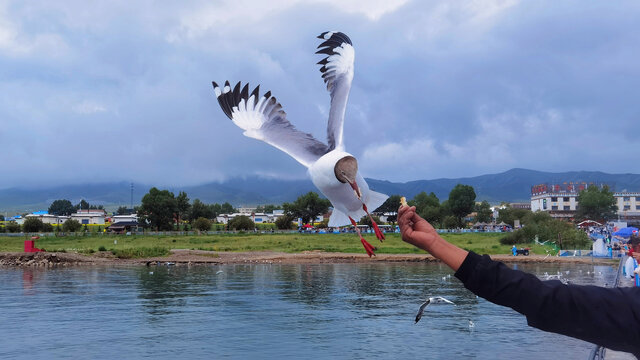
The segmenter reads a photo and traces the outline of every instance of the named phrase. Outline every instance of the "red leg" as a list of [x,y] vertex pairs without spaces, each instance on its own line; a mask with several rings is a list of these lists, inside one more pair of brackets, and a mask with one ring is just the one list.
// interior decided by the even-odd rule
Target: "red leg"
[[369,256],[370,257],[375,255],[374,251],[375,249],[370,243],[365,240],[361,234],[360,230],[357,225],[357,224],[353,218],[349,217],[349,218],[351,222],[355,228],[358,235],[365,250]]
[[374,228],[374,232],[376,236],[381,242],[385,240],[384,234],[382,232],[379,228],[377,224],[374,220],[369,213],[367,208],[365,204],[363,204],[363,208],[369,217],[372,223],[372,227]]

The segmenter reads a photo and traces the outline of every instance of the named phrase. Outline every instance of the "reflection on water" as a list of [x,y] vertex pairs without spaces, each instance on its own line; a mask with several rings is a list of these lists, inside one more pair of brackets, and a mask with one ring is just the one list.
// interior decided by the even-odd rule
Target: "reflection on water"
[[[2,312],[0,331],[0,358],[123,358],[170,357],[191,358],[216,357],[239,358],[301,357],[326,358],[516,358],[520,359],[557,358],[586,358],[592,345],[574,339],[547,333],[528,327],[525,318],[512,310],[489,303],[467,291],[443,264],[345,264],[279,265],[260,265],[121,267],[117,268],[101,267],[53,269],[0,268],[0,308]],[[613,282],[616,267],[567,264],[520,264],[518,268],[541,276],[559,273],[573,283],[602,285]],[[420,323],[414,324],[415,313],[425,297],[443,296],[455,302],[457,306],[436,305],[428,307]]]

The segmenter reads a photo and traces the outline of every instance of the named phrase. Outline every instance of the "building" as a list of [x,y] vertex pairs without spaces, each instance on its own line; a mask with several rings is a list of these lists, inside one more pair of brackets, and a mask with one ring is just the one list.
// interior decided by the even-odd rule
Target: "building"
[[75,220],[83,224],[94,224],[105,225],[105,220],[106,212],[103,210],[99,210],[78,210],[78,212],[71,215],[71,219]]
[[[273,213],[260,213],[252,212],[248,213],[244,212],[240,212],[231,214],[221,214],[216,217],[216,222],[227,224],[229,220],[231,220],[238,216],[246,216],[250,218],[255,223],[272,223],[280,217],[284,216],[284,210],[273,210]],[[249,208],[240,208],[243,209],[251,209]],[[319,218],[323,219],[321,216]]]
[[531,212],[544,211],[549,213],[552,217],[569,219],[574,217],[576,213],[578,205],[577,197],[581,191],[586,189],[591,186],[603,186],[607,184],[579,182],[564,182],[561,184],[551,184],[547,183],[535,185],[531,187]]
[[[548,211],[553,218],[572,218],[575,214],[578,208],[578,196],[581,191],[586,189],[591,186],[596,186],[601,187],[607,184],[587,183],[583,182],[579,183],[566,182],[562,184],[541,184],[532,186],[531,191],[531,211]],[[640,222],[640,192],[614,192],[614,196],[618,209],[617,214],[619,219],[630,221]]]
[[531,210],[531,204],[530,202],[528,203],[510,203],[509,206],[514,209],[522,209]]
[[620,220],[632,221],[636,225],[640,220],[640,192],[615,192],[614,196],[616,199],[616,203],[618,207],[618,216]]
[[25,216],[25,218],[36,218],[40,219],[43,223],[48,224],[61,224],[65,222],[69,217],[65,216],[59,216],[51,214],[50,213],[49,215],[47,211],[39,211],[31,213]]
[[137,223],[138,219],[137,214],[130,214],[126,215],[115,215],[111,216],[111,223],[113,224],[121,222],[133,222]]

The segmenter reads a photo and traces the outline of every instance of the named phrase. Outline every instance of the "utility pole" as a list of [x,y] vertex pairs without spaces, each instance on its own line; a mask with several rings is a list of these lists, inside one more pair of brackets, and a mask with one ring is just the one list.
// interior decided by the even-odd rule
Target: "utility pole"
[[133,182],[131,182],[130,187],[131,191],[131,195],[130,202],[131,213],[133,213],[133,208],[134,210],[133,203],[133,198],[134,186]]

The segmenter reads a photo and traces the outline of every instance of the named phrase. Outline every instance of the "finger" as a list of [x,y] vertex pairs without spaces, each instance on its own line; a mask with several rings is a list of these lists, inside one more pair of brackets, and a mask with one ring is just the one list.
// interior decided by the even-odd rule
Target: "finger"
[[398,218],[398,222],[406,222],[412,219],[413,215],[414,213],[415,215],[415,208],[413,207],[405,207],[402,212],[402,213],[399,214]]

